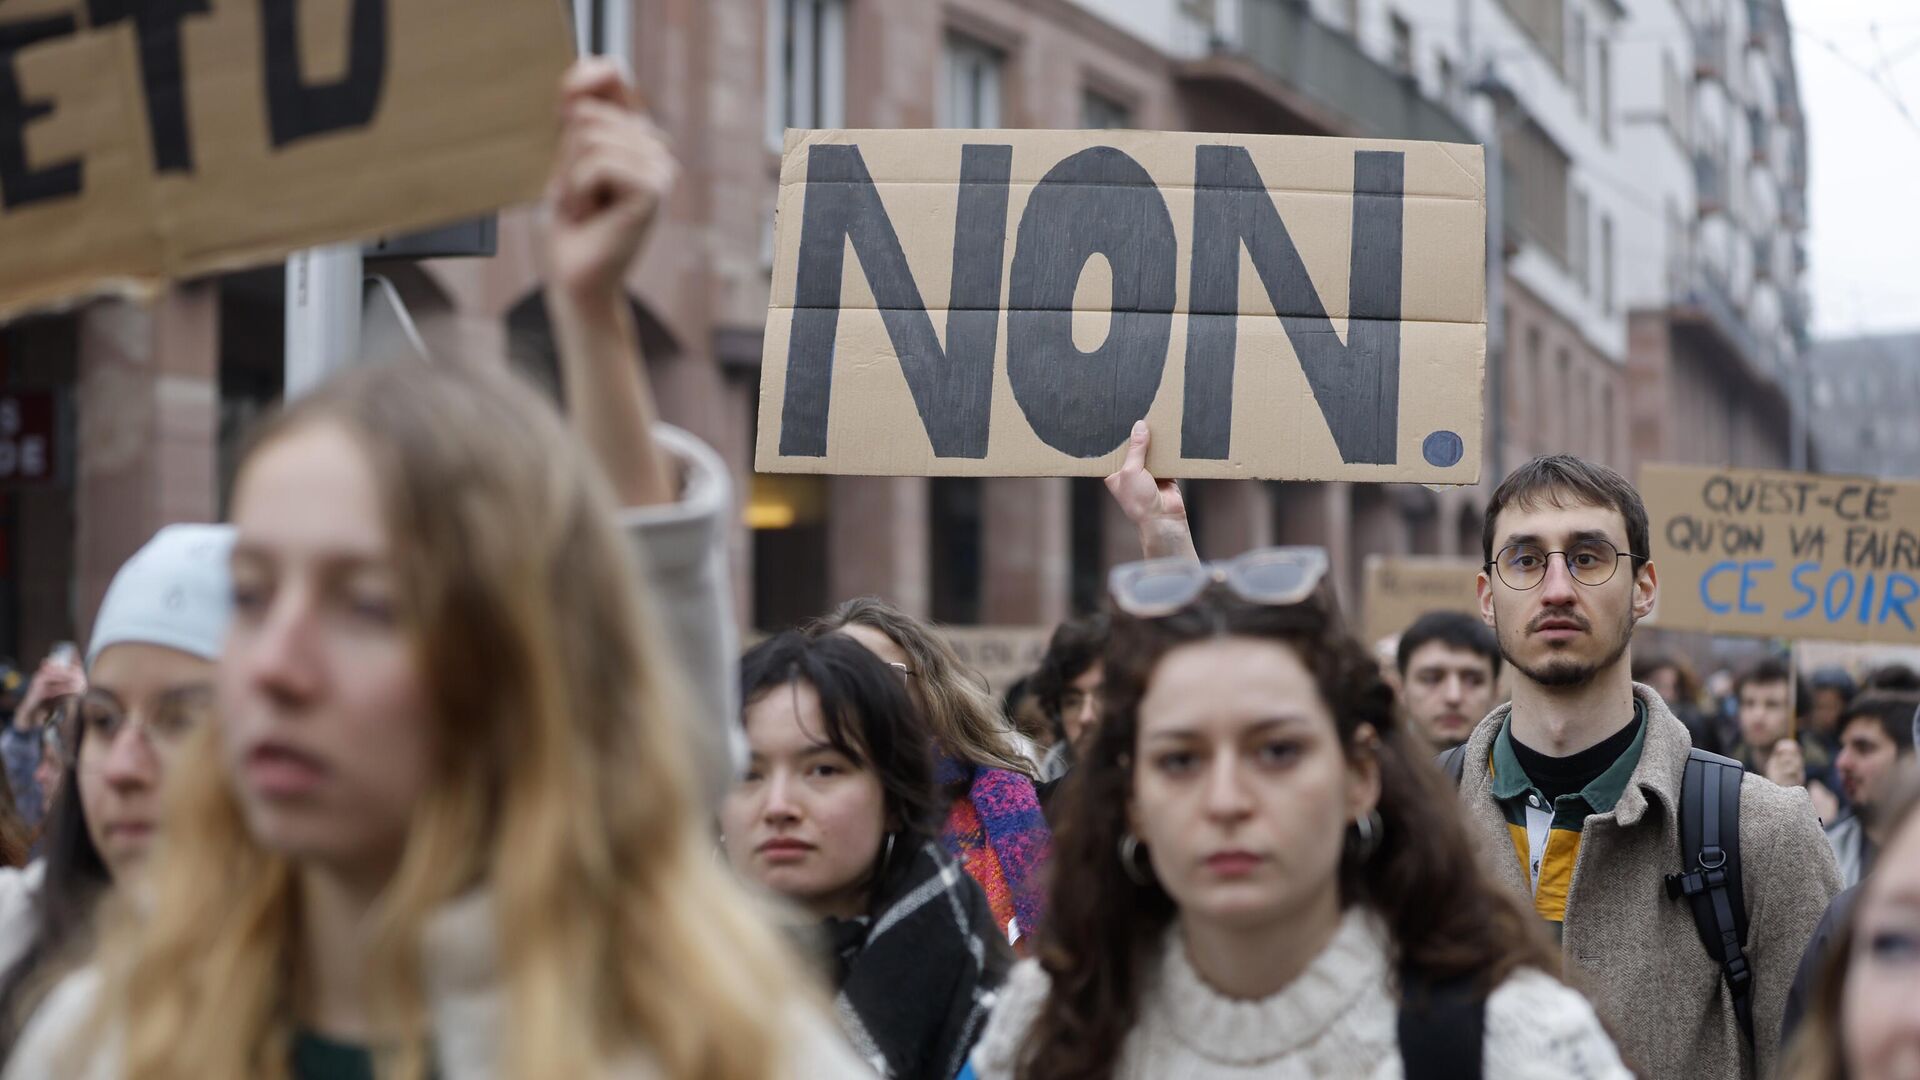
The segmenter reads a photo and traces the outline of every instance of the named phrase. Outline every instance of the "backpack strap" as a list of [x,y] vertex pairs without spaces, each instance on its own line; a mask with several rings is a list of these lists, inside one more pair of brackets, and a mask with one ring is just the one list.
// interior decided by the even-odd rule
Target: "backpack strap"
[[1401,973],[1402,996],[1397,1025],[1399,1046],[1406,1080],[1477,1080],[1483,1072],[1485,1001],[1468,977],[1434,984],[1410,972]]
[[1466,744],[1462,743],[1452,748],[1439,753],[1434,760],[1436,764],[1456,788],[1461,784],[1464,772]]
[[1743,1036],[1751,1046],[1754,1038],[1752,1013],[1753,973],[1745,953],[1748,931],[1739,840],[1739,803],[1744,769],[1738,762],[1695,748],[1690,751],[1683,779],[1680,810],[1682,872],[1665,877],[1669,898],[1689,900],[1697,931],[1708,954],[1721,965]]

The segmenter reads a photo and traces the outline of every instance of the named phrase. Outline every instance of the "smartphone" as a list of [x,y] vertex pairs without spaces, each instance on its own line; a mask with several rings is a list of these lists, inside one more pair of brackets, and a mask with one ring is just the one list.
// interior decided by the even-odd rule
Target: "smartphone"
[[70,667],[75,667],[79,665],[80,654],[76,644],[68,641],[54,643],[48,654],[48,661]]

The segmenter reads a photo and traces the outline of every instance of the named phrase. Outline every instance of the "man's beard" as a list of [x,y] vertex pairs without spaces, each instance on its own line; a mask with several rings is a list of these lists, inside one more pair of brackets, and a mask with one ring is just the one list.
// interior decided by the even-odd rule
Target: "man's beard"
[[1629,608],[1614,646],[1602,661],[1587,663],[1565,657],[1552,657],[1542,664],[1530,666],[1522,662],[1509,648],[1505,637],[1496,630],[1496,636],[1503,658],[1517,670],[1540,686],[1551,688],[1576,688],[1590,683],[1600,672],[1609,668],[1621,659],[1630,644],[1635,619]]

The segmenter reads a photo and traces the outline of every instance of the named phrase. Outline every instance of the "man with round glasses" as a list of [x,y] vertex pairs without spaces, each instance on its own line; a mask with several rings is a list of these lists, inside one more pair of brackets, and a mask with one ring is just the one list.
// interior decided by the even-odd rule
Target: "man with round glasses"
[[[1839,884],[1838,872],[1807,794],[1747,773],[1740,779],[1738,827],[1747,933],[1737,974],[1705,949],[1687,899],[1670,899],[1667,878],[1683,868],[1680,800],[1691,749],[1691,735],[1656,692],[1631,680],[1629,650],[1634,626],[1654,611],[1660,582],[1649,556],[1648,518],[1638,492],[1618,473],[1564,454],[1534,459],[1508,475],[1489,500],[1483,524],[1483,568],[1476,581],[1481,611],[1513,673],[1510,700],[1478,723],[1456,759],[1466,824],[1487,872],[1524,895],[1561,940],[1569,978],[1589,994],[1613,1029],[1623,1054],[1656,1077],[1754,1077],[1772,1075],[1780,1059],[1780,1022],[1797,962]],[[1145,433],[1137,432],[1125,463],[1108,481],[1109,489],[1140,530],[1148,556],[1193,556],[1178,490],[1145,471]],[[1734,986],[1737,980],[1751,1021],[1743,1024]]]

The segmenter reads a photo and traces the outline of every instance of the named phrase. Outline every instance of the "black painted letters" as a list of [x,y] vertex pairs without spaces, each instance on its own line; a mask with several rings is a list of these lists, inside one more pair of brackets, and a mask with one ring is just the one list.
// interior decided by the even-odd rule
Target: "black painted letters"
[[1189,328],[1181,453],[1186,458],[1225,459],[1229,452],[1239,288],[1240,247],[1244,242],[1299,360],[1344,462],[1392,465],[1397,459],[1404,171],[1402,152],[1360,151],[1355,153],[1348,340],[1341,344],[1297,250],[1246,148],[1217,145],[1197,147]]
[[353,0],[348,38],[349,62],[344,77],[330,83],[308,84],[301,70],[299,39],[299,0],[260,0],[269,124],[273,147],[278,149],[302,139],[371,124],[384,91],[388,62],[389,38],[386,0]]

